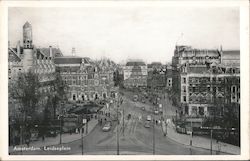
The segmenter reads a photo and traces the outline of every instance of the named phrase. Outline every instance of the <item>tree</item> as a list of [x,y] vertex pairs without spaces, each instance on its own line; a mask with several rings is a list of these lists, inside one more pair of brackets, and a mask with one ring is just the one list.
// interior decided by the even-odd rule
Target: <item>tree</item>
[[10,99],[15,100],[19,105],[19,111],[15,111],[18,113],[20,112],[22,114],[20,120],[18,118],[14,118],[14,120],[21,123],[20,132],[20,140],[22,145],[24,139],[27,144],[27,140],[29,140],[30,136],[30,129],[35,118],[35,114],[37,105],[40,99],[40,94],[39,89],[40,85],[38,75],[30,71],[26,73],[19,73],[17,79],[9,82],[9,93]]
[[19,73],[18,75],[18,79],[10,83],[9,91],[10,97],[17,100],[20,104],[20,112],[23,113],[24,119],[25,122],[27,120],[27,116],[31,116],[30,117],[34,116],[35,110],[36,110],[36,106],[39,101],[39,99],[41,95],[39,91],[40,84],[39,82],[38,75],[32,72],[29,72],[25,73]]
[[53,110],[53,118],[56,119],[56,111],[58,104],[62,101],[67,99],[66,96],[67,92],[67,88],[68,88],[67,84],[63,81],[61,76],[59,72],[55,73],[55,78],[51,83],[52,91],[54,92],[49,93],[49,102],[52,106]]

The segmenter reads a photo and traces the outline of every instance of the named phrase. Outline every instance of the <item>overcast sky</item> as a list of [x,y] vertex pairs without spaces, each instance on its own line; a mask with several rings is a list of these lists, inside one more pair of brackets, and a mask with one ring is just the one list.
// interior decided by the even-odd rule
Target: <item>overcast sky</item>
[[76,55],[95,59],[102,57],[108,57],[117,62],[121,62],[131,58],[142,59],[148,63],[154,61],[159,61],[163,63],[170,62],[173,54],[176,43],[180,45],[184,44],[193,46],[195,48],[203,48],[210,49],[219,48],[221,44],[224,49],[239,49],[240,44],[239,39],[239,10],[236,8],[215,8],[201,7],[197,8],[183,7],[96,7],[74,8],[9,8],[9,41],[13,47],[19,39],[22,43],[22,26],[26,21],[30,22],[33,28],[33,44],[42,47],[47,47],[51,45],[54,47],[59,46],[64,55],[71,55],[72,47],[76,48]]

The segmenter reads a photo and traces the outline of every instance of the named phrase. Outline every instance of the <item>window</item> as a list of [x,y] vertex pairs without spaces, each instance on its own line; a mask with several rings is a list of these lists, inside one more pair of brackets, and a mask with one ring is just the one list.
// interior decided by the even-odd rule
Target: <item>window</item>
[[235,93],[236,91],[236,87],[234,85],[232,88],[232,92]]
[[183,78],[183,83],[186,83],[186,78]]
[[204,107],[199,107],[199,115],[203,116],[204,114]]
[[186,96],[183,96],[183,101],[186,102]]
[[181,87],[183,88],[183,92],[186,92],[186,86]]

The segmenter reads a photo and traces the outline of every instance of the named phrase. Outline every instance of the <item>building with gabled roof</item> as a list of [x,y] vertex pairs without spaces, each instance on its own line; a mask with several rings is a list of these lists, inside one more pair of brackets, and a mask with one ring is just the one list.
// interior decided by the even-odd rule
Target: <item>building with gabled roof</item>
[[93,61],[89,58],[85,57],[71,56],[64,56],[55,58],[55,63],[57,72],[59,72],[64,82],[69,86],[68,93],[68,101],[79,102],[98,101],[105,100],[111,97],[111,93],[117,90],[114,86],[114,68],[111,68],[110,62],[103,62],[102,60],[98,61]]
[[[19,81],[19,73],[26,73],[30,71],[38,74],[38,78],[40,85],[39,91],[46,97],[41,99],[40,101],[46,100],[48,91],[49,92],[53,90],[49,82],[53,82],[55,79],[55,69],[54,58],[58,56],[62,56],[62,53],[59,48],[47,47],[49,48],[38,48],[33,44],[32,29],[32,25],[27,21],[23,26],[23,37],[22,46],[19,40],[15,47],[8,45],[8,70],[9,86],[11,86],[17,81]],[[10,115],[12,115],[12,111],[18,112],[17,111],[19,105],[17,101],[10,97],[9,99]]]
[[123,67],[124,80],[123,83],[124,87],[128,88],[139,87],[147,87],[147,74],[148,76],[147,66],[143,61],[131,60],[130,59]]

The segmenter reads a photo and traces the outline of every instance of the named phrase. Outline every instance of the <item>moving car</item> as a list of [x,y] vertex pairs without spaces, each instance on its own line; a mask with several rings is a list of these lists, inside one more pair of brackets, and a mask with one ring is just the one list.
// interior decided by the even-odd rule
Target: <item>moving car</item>
[[144,125],[145,128],[150,128],[150,121],[146,121]]
[[148,115],[146,120],[149,121],[153,120],[152,119],[150,115]]
[[133,101],[136,102],[138,101],[138,95],[134,95],[133,97]]
[[127,117],[127,119],[130,119],[131,118],[131,114],[128,114]]
[[158,115],[160,113],[158,112],[160,111],[156,110],[155,109],[154,114]]
[[111,122],[107,122],[102,129],[102,131],[107,132],[111,130]]

